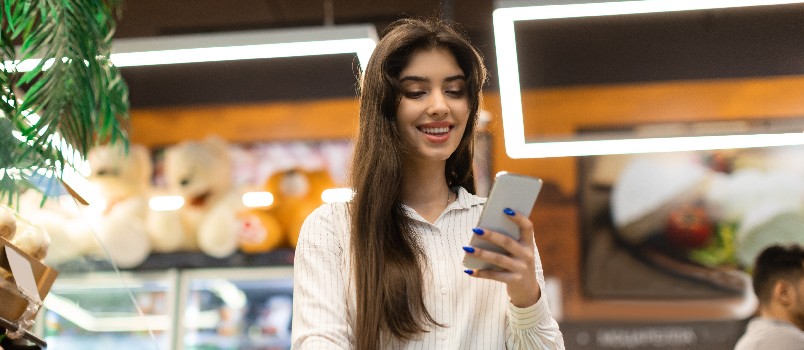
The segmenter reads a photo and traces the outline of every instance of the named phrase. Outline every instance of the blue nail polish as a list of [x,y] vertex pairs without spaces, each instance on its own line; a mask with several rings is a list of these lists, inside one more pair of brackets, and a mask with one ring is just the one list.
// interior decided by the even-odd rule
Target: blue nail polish
[[465,251],[468,253],[474,253],[475,251],[476,250],[472,247],[468,246],[464,246],[463,249]]
[[512,209],[508,208],[505,208],[503,211],[506,215],[513,216],[515,215],[515,213]]
[[479,228],[473,228],[472,230],[475,234],[479,235],[483,235],[484,234],[484,230]]
[[473,275],[474,271],[470,269],[466,269],[468,270],[464,270],[465,273],[469,275]]

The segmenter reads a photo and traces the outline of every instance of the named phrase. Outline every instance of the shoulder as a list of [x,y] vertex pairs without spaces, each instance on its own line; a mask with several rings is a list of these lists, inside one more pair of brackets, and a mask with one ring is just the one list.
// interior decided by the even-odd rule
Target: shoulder
[[348,213],[348,203],[339,202],[337,203],[327,203],[323,204],[317,208],[308,216],[307,220],[320,221],[324,221],[336,219],[347,219],[349,214]]
[[314,210],[307,218],[305,222],[305,226],[310,225],[336,226],[334,228],[340,228],[345,229],[345,227],[340,227],[349,222],[349,216],[348,203],[339,202],[337,203],[327,203],[323,204]]
[[734,350],[765,349],[775,349],[780,350],[791,349],[800,349],[800,344],[804,344],[804,332],[793,325],[785,322],[774,320],[759,318],[755,318],[749,322],[746,333],[741,337]]
[[320,206],[311,213],[306,219],[301,229],[300,235],[309,239],[314,237],[327,236],[339,239],[347,234],[349,225],[349,213],[347,203],[327,203]]

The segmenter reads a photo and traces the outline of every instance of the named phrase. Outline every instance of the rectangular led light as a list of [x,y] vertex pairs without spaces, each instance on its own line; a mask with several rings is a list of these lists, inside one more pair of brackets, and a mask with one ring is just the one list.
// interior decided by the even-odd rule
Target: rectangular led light
[[[237,60],[355,53],[361,65],[364,69],[378,39],[375,27],[371,25],[339,25],[331,26],[216,33],[195,34],[139,38],[123,38],[113,40],[111,59],[115,66],[122,67],[224,61]],[[22,72],[31,70],[39,63],[40,59],[32,59],[17,63],[17,70]],[[5,61],[6,65],[13,64]]]
[[493,16],[494,30],[506,153],[512,158],[535,158],[614,154],[682,151],[779,146],[804,144],[804,131],[791,133],[682,137],[580,141],[571,140],[551,142],[527,142],[525,136],[521,92],[514,25],[516,21],[522,21],[652,13],[788,4],[800,3],[804,1],[762,0],[643,0],[639,1],[620,1],[575,3],[566,0],[560,4],[544,1],[497,1]]

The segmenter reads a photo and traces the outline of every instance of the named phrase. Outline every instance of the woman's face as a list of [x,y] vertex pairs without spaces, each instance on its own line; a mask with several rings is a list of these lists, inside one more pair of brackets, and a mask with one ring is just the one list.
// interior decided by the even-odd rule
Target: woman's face
[[403,140],[413,151],[412,156],[420,160],[444,161],[457,149],[465,130],[469,114],[469,100],[466,87],[466,78],[451,52],[443,47],[415,51],[408,64],[400,73],[398,78],[401,85],[402,95],[396,115],[397,126]]

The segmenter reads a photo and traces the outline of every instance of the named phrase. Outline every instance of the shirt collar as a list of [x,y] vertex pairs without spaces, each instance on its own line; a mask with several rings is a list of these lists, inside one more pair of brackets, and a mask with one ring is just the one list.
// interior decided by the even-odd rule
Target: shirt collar
[[456,186],[451,189],[458,194],[456,202],[454,204],[463,209],[468,209],[472,207],[484,204],[486,200],[485,198],[479,197],[468,192],[467,190],[460,186]]

